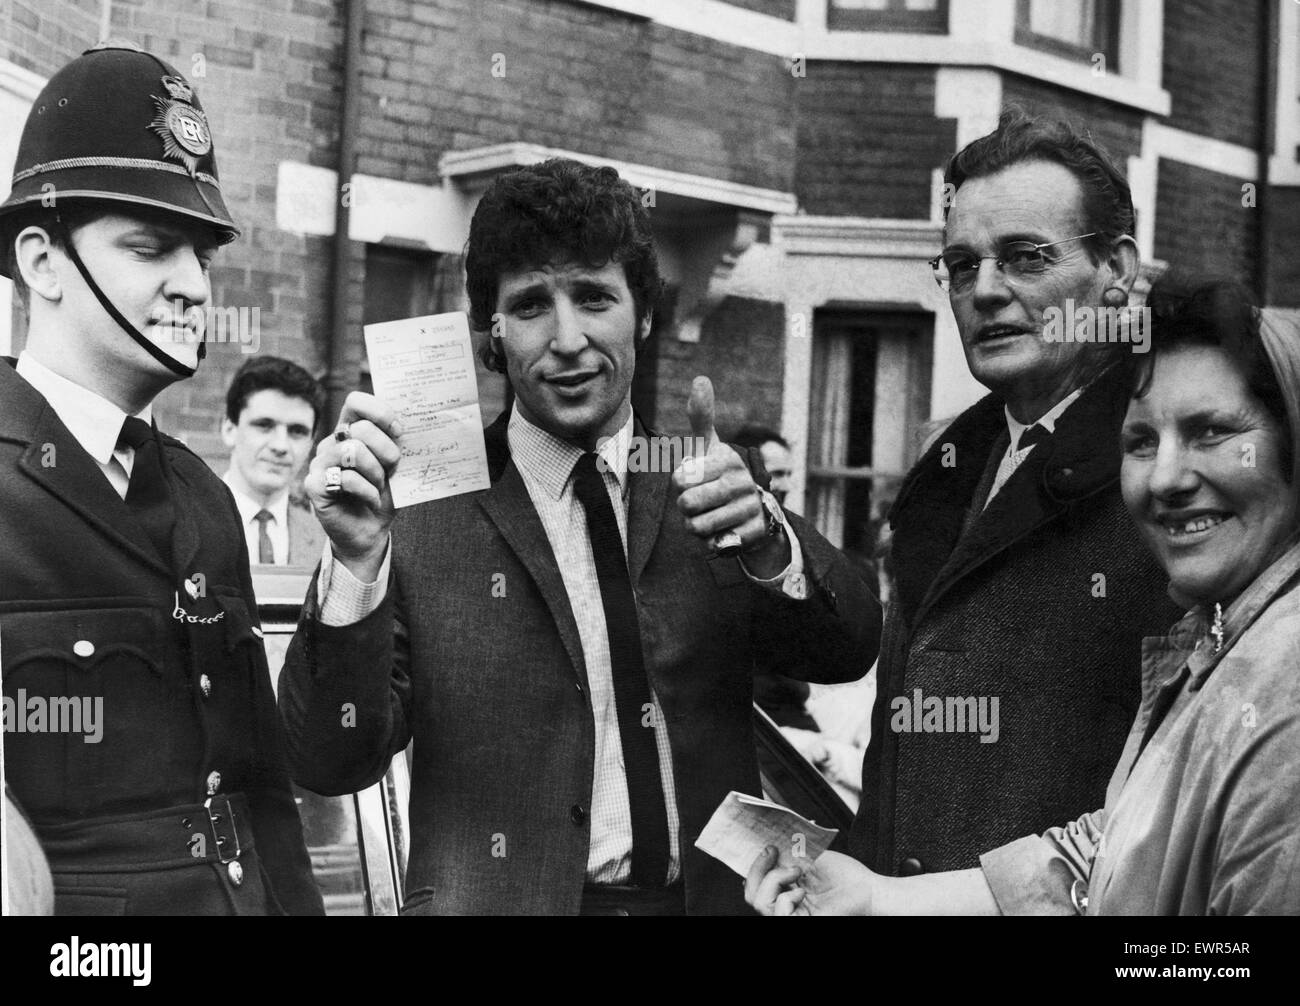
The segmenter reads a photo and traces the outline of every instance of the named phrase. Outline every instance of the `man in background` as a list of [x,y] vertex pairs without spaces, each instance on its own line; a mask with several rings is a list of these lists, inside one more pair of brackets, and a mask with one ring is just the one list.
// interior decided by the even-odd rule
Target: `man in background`
[[229,470],[222,477],[234,496],[241,519],[251,564],[314,566],[319,559],[325,537],[305,498],[294,492],[315,440],[313,435],[325,400],[323,388],[305,369],[288,360],[268,355],[250,358],[236,374],[228,390],[221,438],[231,450]]
[[745,424],[730,442],[741,448],[758,448],[770,479],[770,491],[783,506],[791,486],[792,470],[792,455],[789,444],[781,435],[772,429],[755,424]]

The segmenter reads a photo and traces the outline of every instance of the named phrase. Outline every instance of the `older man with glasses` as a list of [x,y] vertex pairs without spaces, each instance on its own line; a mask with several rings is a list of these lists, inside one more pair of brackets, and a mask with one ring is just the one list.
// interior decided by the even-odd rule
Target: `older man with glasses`
[[944,250],[930,264],[949,296],[969,368],[991,393],[952,422],[909,473],[890,515],[896,592],[880,651],[878,695],[864,767],[864,798],[853,829],[851,851],[875,871],[902,876],[978,866],[978,854],[1100,803],[1138,705],[1141,638],[1165,631],[1179,613],[1164,595],[1164,579],[1126,517],[1120,496],[1118,435],[1127,400],[1121,376],[1131,349],[1110,330],[1088,342],[1062,336],[1076,313],[1102,314],[1125,306],[1140,269],[1129,186],[1103,152],[1064,123],[1044,122],[1012,110],[995,130],[952,157],[944,177],[955,197],[947,212]]

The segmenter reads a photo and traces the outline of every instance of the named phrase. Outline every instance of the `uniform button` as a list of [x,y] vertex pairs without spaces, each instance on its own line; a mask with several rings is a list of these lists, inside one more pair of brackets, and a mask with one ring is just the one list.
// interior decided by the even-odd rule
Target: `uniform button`
[[576,825],[582,825],[586,819],[587,813],[584,807],[579,804],[574,804],[570,810],[570,819]]
[[207,794],[210,796],[215,795],[221,784],[221,775],[219,771],[211,771],[207,778]]
[[241,864],[236,860],[229,863],[227,868],[229,878],[234,886],[241,886],[243,879],[243,869]]
[[90,640],[79,640],[73,644],[73,650],[74,654],[85,659],[91,656],[95,653],[95,646]]
[[898,871],[900,876],[906,877],[919,875],[925,872],[923,865],[920,860],[914,857],[909,857],[904,859],[900,862]]
[[199,681],[200,688],[205,698],[210,696],[212,688],[211,680],[207,674],[201,674]]

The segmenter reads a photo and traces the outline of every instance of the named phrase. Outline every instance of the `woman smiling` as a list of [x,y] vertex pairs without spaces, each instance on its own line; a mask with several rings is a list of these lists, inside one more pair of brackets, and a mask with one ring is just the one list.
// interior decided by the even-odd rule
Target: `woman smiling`
[[1134,366],[1133,393],[1123,429],[1121,481],[1126,507],[1169,576],[1171,597],[1190,610],[1166,637],[1145,640],[1141,705],[1102,810],[984,854],[980,868],[906,878],[880,877],[848,857],[827,852],[814,863],[770,849],[755,862],[746,886],[747,900],[763,914],[1300,914],[1300,467],[1300,330],[1277,314],[1256,309],[1242,290],[1228,283],[1212,283],[1187,291],[1155,288],[1148,302],[1153,318],[1151,351]]

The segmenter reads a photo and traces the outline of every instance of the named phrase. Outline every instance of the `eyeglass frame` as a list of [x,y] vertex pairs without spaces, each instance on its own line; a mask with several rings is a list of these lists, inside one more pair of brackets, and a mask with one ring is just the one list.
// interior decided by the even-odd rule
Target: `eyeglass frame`
[[[972,256],[979,264],[988,259],[993,259],[998,270],[1006,276],[1002,255],[1010,246],[1017,245],[1022,247],[1029,246],[1041,255],[1043,249],[1072,241],[1081,240],[1097,236],[1098,232],[1089,233],[1068,237],[1057,241],[1037,244],[1027,241],[1013,241],[1005,244],[998,255]],[[946,292],[954,292],[951,282],[946,287],[938,272],[939,265],[943,260],[943,252],[928,261],[932,271],[932,275],[937,285]],[[963,287],[954,291],[962,295],[970,290]]]

